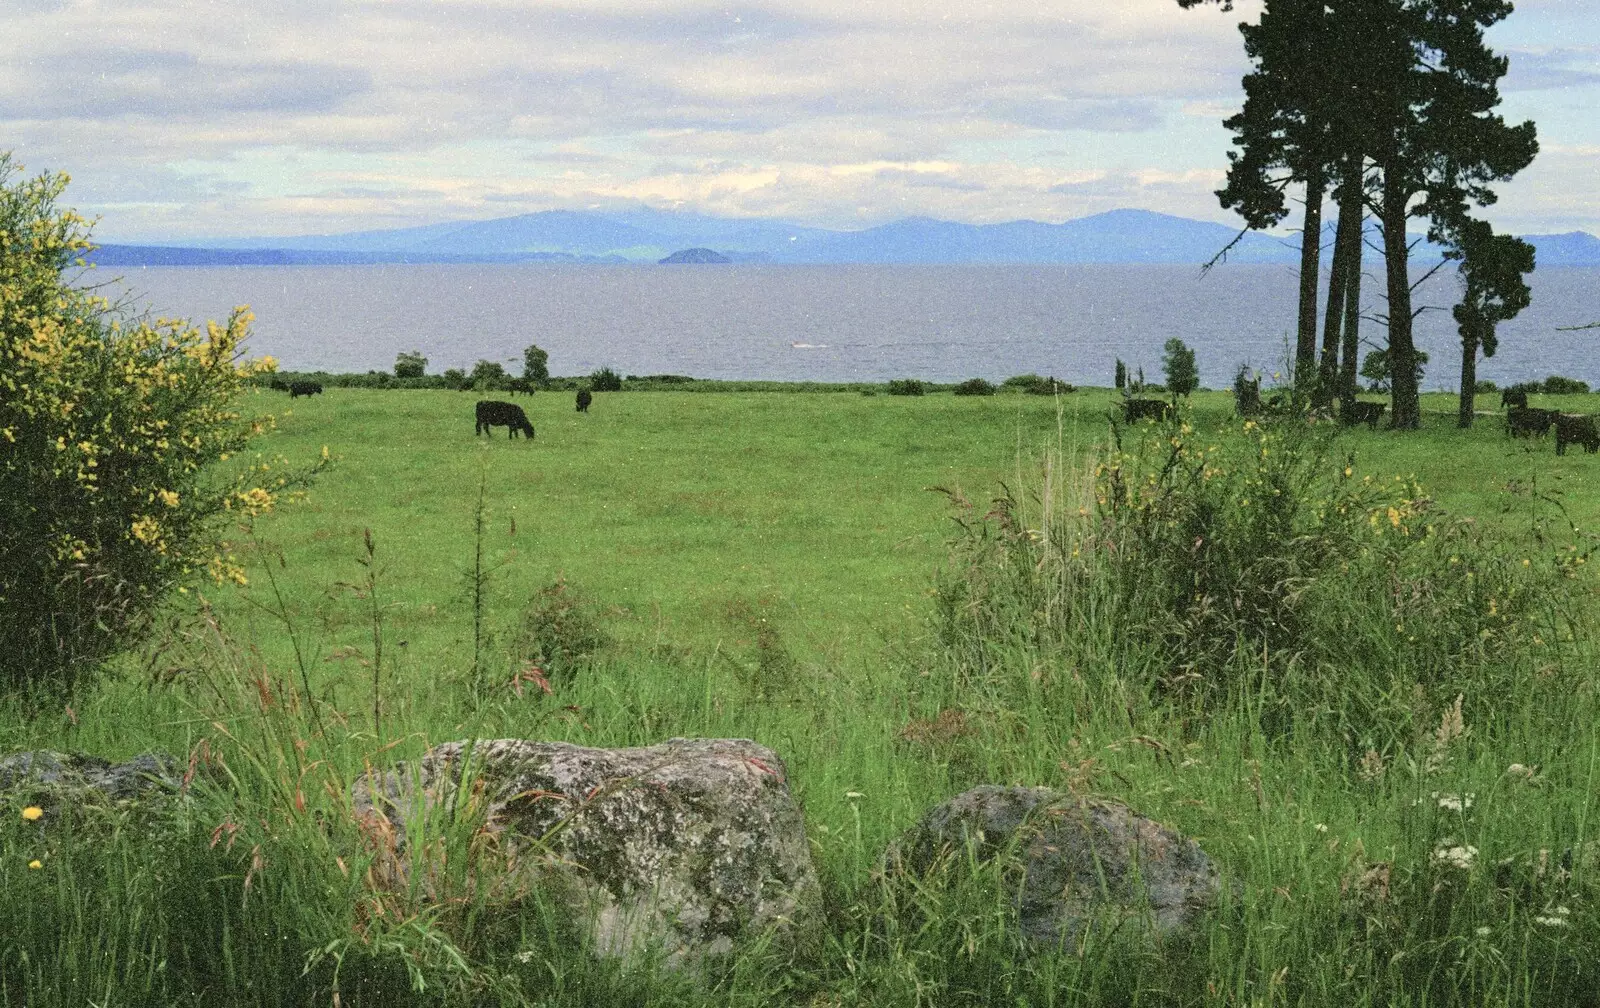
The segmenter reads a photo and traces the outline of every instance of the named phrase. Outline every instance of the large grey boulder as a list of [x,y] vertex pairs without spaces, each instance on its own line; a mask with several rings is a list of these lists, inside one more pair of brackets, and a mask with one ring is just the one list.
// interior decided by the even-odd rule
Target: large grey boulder
[[183,763],[170,755],[154,752],[141,754],[125,762],[117,763],[91,755],[50,750],[31,750],[0,756],[0,793],[13,795],[49,810],[53,806],[105,805],[159,796],[180,790],[184,771]]
[[968,843],[984,861],[1007,851],[1016,857],[1019,926],[1024,936],[1037,944],[1072,940],[1089,920],[1108,916],[1147,920],[1159,934],[1170,935],[1187,929],[1221,892],[1217,868],[1195,842],[1117,802],[1075,797],[1048,789],[982,785],[933,808],[889,850],[890,866],[925,875],[949,857],[964,857]]
[[745,739],[673,740],[648,748],[598,749],[563,743],[506,739],[470,743],[452,742],[433,747],[416,764],[355,785],[354,806],[358,815],[388,820],[403,838],[408,817],[459,794],[464,761],[485,804],[487,822],[511,857],[537,866],[544,884],[568,903],[599,956],[627,956],[652,948],[673,965],[727,952],[742,940],[766,933],[789,943],[810,937],[818,924],[819,888],[810,857],[802,814],[789,792],[784,764],[771,750]]

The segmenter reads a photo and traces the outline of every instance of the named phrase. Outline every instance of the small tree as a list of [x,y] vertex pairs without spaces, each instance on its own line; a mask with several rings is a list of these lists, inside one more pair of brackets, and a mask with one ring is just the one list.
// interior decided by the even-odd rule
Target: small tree
[[0,558],[0,690],[40,686],[69,690],[101,659],[132,644],[169,591],[202,574],[243,583],[243,572],[218,542],[219,522],[231,514],[248,516],[269,510],[290,480],[277,465],[219,474],[216,466],[238,454],[271,424],[271,417],[245,417],[239,406],[253,375],[273,369],[270,357],[251,363],[240,356],[252,316],[240,308],[224,323],[199,328],[184,321],[125,317],[67,275],[90,244],[84,219],[55,205],[68,179],[48,174],[21,182],[8,155],[0,154]]
[[1115,364],[1114,387],[1119,391],[1127,392],[1128,383],[1128,374],[1126,364],[1119,358],[1117,358]]
[[443,381],[448,388],[459,391],[465,389],[468,383],[468,375],[460,368],[448,368],[442,374]]
[[504,388],[509,377],[501,363],[487,360],[479,360],[474,366],[470,376],[472,387],[477,390],[498,390]]
[[408,353],[402,352],[397,355],[393,371],[395,377],[409,379],[421,378],[425,376],[428,359],[418,351],[414,350]]
[[1173,397],[1187,396],[1200,386],[1195,355],[1192,349],[1186,346],[1181,339],[1175,337],[1167,340],[1164,346],[1163,367],[1166,387]]
[[548,357],[548,352],[535,345],[530,345],[523,350],[524,359],[523,378],[528,381],[536,383],[539,387],[543,387],[549,382]]
[[[1360,370],[1360,375],[1368,380],[1368,390],[1377,393],[1386,393],[1390,391],[1392,381],[1391,366],[1387,349],[1381,348],[1369,352],[1364,358]],[[1414,349],[1412,353],[1414,364],[1413,387],[1419,387],[1429,355],[1424,351]]]

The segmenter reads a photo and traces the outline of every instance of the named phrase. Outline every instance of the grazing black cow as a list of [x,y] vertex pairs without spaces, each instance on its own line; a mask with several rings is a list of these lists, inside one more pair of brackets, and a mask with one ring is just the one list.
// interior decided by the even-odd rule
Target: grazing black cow
[[533,383],[526,379],[518,378],[512,378],[506,384],[506,391],[511,394],[526,394],[530,395],[534,394],[535,389]]
[[1597,429],[1594,416],[1570,414],[1560,414],[1555,418],[1556,440],[1556,453],[1562,456],[1568,443],[1581,444],[1589,454],[1600,451],[1600,429]]
[[1376,429],[1388,404],[1352,401],[1341,401],[1340,420],[1345,426],[1352,426],[1359,423],[1367,423],[1370,429]]
[[1166,419],[1172,408],[1171,404],[1162,400],[1133,398],[1123,400],[1124,419],[1128,422],[1136,422],[1148,419]]
[[511,403],[500,401],[484,400],[477,402],[475,407],[476,419],[475,435],[480,434],[492,435],[491,426],[506,426],[508,430],[508,438],[516,437],[520,434],[525,434],[529,438],[535,437],[535,431],[521,407]]
[[1510,387],[1501,392],[1501,404],[1503,408],[1515,407],[1524,409],[1528,408],[1527,390],[1517,387]]
[[1508,435],[1515,437],[1525,437],[1542,436],[1554,425],[1559,414],[1555,410],[1527,407],[1512,407],[1507,412]]
[[302,396],[309,396],[323,393],[323,387],[320,383],[307,381],[293,381],[288,384],[288,390],[292,399]]
[[576,395],[576,411],[586,413],[591,405],[593,397],[591,392],[587,389],[580,389]]

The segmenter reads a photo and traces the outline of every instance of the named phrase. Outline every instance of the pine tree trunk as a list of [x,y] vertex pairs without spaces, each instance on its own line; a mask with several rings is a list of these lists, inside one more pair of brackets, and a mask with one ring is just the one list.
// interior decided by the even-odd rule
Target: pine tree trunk
[[1297,394],[1302,394],[1311,387],[1315,379],[1317,340],[1317,309],[1320,263],[1321,207],[1326,186],[1324,167],[1318,163],[1308,173],[1305,185],[1305,208],[1302,235],[1298,321],[1295,360],[1295,384]]
[[1358,381],[1360,342],[1360,303],[1363,278],[1364,234],[1358,217],[1356,255],[1346,263],[1344,318],[1339,381],[1339,397],[1344,401],[1353,401],[1356,396]]
[[1339,357],[1342,329],[1346,312],[1346,292],[1352,258],[1359,271],[1361,221],[1363,210],[1359,158],[1347,159],[1344,178],[1338,192],[1339,216],[1326,305],[1321,361],[1316,398],[1317,405],[1330,405],[1339,390]]
[[1476,330],[1465,326],[1462,335],[1462,353],[1458,413],[1458,427],[1464,429],[1471,428],[1474,418],[1474,401],[1476,381],[1475,377],[1479,340]]
[[1415,430],[1421,425],[1412,326],[1413,321],[1409,271],[1409,251],[1406,230],[1411,193],[1402,180],[1405,170],[1394,164],[1385,164],[1381,216],[1386,266],[1388,305],[1388,354],[1392,395],[1392,429]]

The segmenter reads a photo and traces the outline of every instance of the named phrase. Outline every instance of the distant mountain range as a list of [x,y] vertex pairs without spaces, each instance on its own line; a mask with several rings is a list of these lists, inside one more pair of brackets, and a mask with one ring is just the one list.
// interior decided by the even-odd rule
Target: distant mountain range
[[[549,211],[497,219],[328,235],[207,240],[202,246],[180,242],[100,246],[88,258],[107,266],[164,265],[335,265],[389,263],[657,263],[689,248],[714,250],[734,262],[784,264],[913,263],[1050,264],[1206,263],[1236,237],[1238,231],[1225,225],[1134,209],[1120,209],[1057,224],[1023,221],[978,226],[915,216],[860,231],[826,230],[770,219],[737,219],[642,208],[617,212]],[[1600,240],[1584,231],[1564,234],[1523,236],[1537,247],[1540,266],[1600,266]],[[1231,247],[1227,261],[1238,263],[1298,263],[1298,240],[1251,231]]]

